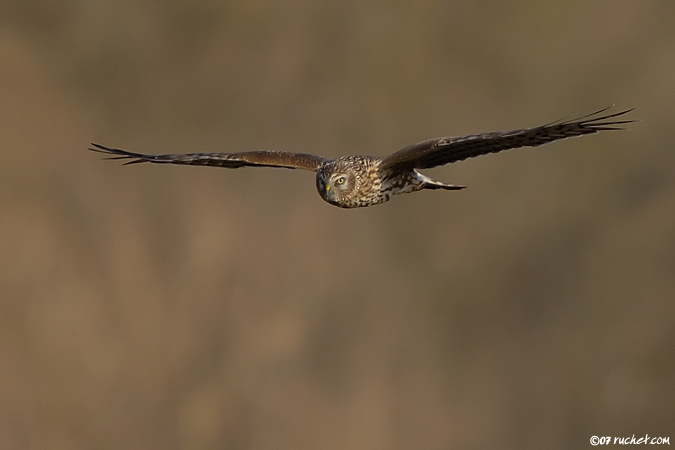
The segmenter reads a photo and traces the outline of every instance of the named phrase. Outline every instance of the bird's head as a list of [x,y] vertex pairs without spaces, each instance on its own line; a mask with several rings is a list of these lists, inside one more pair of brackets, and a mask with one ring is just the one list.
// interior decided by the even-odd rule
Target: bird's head
[[357,181],[353,171],[345,164],[342,161],[338,160],[327,164],[317,171],[316,183],[319,194],[327,202],[340,207],[352,207],[350,204],[356,187]]

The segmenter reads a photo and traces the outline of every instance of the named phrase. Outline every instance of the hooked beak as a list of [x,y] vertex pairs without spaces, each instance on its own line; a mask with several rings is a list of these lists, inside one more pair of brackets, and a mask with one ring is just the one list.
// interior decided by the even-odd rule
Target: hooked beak
[[330,184],[326,184],[325,188],[326,192],[329,192],[331,188],[331,185]]

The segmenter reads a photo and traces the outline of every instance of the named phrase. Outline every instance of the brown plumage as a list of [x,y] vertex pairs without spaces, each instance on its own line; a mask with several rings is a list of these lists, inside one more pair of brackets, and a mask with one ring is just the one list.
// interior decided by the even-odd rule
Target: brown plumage
[[383,158],[355,155],[329,159],[316,155],[270,150],[264,150],[234,153],[203,153],[150,155],[125,151],[96,144],[89,150],[114,155],[108,159],[128,159],[127,164],[146,162],[212,166],[229,168],[250,167],[276,167],[316,171],[316,183],[319,193],[324,200],[336,206],[347,208],[370,206],[388,201],[392,196],[425,189],[460,190],[465,186],[451,185],[430,179],[417,171],[459,161],[473,157],[520,147],[534,147],[557,140],[596,133],[600,131],[622,129],[620,125],[632,122],[632,120],[611,120],[629,113],[632,109],[606,115],[601,115],[608,107],[592,114],[568,121],[558,121],[532,128],[454,137],[446,137],[426,140],[409,146]]

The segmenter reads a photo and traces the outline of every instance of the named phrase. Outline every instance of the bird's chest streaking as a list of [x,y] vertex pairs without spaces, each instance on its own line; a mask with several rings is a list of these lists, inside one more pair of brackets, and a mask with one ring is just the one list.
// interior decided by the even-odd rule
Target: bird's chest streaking
[[382,195],[382,179],[377,169],[377,165],[368,165],[363,172],[361,176],[357,178],[357,182],[355,185],[355,193],[354,198],[356,201],[351,207],[362,207],[379,204],[387,201],[389,199]]

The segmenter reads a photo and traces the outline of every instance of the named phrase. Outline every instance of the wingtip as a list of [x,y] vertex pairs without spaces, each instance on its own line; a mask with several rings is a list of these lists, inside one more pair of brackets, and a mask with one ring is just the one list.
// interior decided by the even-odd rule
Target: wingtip
[[98,144],[92,142],[92,143],[88,144],[91,146],[87,148],[87,150],[97,152],[102,152],[101,146]]
[[115,148],[109,147],[99,144],[91,142],[88,150],[103,154],[109,156],[103,159],[110,160],[118,160],[122,159],[127,160],[131,160],[124,163],[124,165],[137,163],[146,161],[143,157],[144,155],[132,153],[127,151]]
[[91,142],[90,145],[92,147],[88,147],[88,150],[101,153],[112,154],[118,154],[119,152],[112,148],[104,146],[103,145]]

